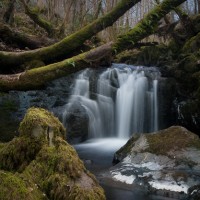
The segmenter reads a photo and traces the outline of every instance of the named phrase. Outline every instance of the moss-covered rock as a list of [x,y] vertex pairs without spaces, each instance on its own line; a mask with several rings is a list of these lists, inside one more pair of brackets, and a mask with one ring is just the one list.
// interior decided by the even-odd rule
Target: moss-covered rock
[[23,171],[32,160],[34,160],[37,154],[40,150],[42,146],[45,143],[40,138],[22,137],[17,137],[15,138],[9,142],[4,144],[0,149],[0,169],[6,170],[9,171]]
[[152,191],[157,194],[169,197],[169,191],[177,192],[175,198],[182,199],[186,199],[187,194],[191,194],[188,188],[195,185],[200,184],[200,179],[197,175],[200,168],[200,140],[198,136],[183,127],[177,126],[173,126],[157,132],[142,134],[138,137],[131,138],[125,146],[115,153],[121,156],[122,160],[116,165],[110,169],[111,178],[117,181],[124,182],[128,184],[144,186],[144,190],[148,187],[148,193]]
[[[65,130],[59,120],[46,110],[38,108],[30,108],[24,118],[20,125],[19,132],[20,130],[20,137],[15,138],[8,143],[0,144],[0,170],[5,170],[5,172],[0,171],[0,199],[11,200],[26,199],[30,200],[51,199],[67,199],[72,200],[79,199],[86,200],[84,199],[93,200],[104,200],[105,196],[103,190],[99,185],[94,176],[87,171],[83,163],[79,158],[74,148],[67,143],[63,138],[65,134]],[[50,138],[50,132],[53,132],[53,143],[49,142]],[[10,190],[14,191],[6,196],[6,195]]]
[[188,148],[194,148],[200,150],[200,140],[198,136],[184,128],[180,126],[173,126],[166,129],[160,131],[147,134],[143,134],[139,136],[132,135],[134,136],[127,142],[125,146],[124,146],[115,153],[115,155],[119,160],[120,161],[130,154],[148,152],[157,155],[162,155],[169,156],[171,151],[172,152],[184,150]]
[[24,180],[17,174],[12,174],[12,173],[0,170],[0,199],[5,200],[38,200],[47,199],[43,194],[38,188],[35,184],[31,183],[30,181]]
[[57,136],[56,141],[56,146],[52,147],[44,146],[39,153],[36,158],[26,169],[23,174],[31,179],[42,188],[45,193],[51,199],[98,199],[105,199],[104,194],[102,189],[101,189],[96,181],[85,168],[82,161],[79,159],[77,154],[73,147],[72,147],[63,140]]
[[49,143],[53,144],[52,143],[55,137],[56,136],[60,136],[64,138],[65,138],[66,131],[62,124],[58,119],[59,118],[54,117],[52,113],[49,112],[44,109],[40,108],[29,108],[23,120],[20,124],[19,130],[20,136],[27,136],[27,135],[31,137],[33,136],[38,137],[45,138],[49,140]]
[[184,128],[179,126],[172,126],[172,127],[160,131],[156,133],[150,134],[146,136],[149,147],[145,150],[154,154],[165,155],[166,155],[169,153],[169,149],[171,151],[182,150],[191,147],[195,148],[200,149],[200,140],[198,136]]

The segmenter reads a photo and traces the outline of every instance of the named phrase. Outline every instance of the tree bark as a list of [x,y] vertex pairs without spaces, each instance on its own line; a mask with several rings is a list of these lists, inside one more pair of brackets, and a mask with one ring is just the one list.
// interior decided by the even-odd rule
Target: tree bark
[[178,7],[173,10],[178,14],[176,15],[178,15],[182,25],[185,30],[186,30],[187,34],[187,38],[188,38],[192,37],[195,33],[195,28],[193,24],[191,19],[190,18],[181,8]]
[[65,38],[59,42],[55,44],[48,47],[42,48],[36,50],[24,52],[15,53],[5,52],[0,52],[0,71],[8,73],[12,71],[10,68],[15,69],[21,65],[25,62],[28,62],[32,60],[40,60],[47,64],[55,62],[67,57],[71,52],[75,50],[82,45],[86,40],[90,38],[97,33],[109,26],[110,26],[129,9],[141,0],[121,0],[113,10],[108,13],[104,16],[96,20],[68,37]]
[[200,15],[200,0],[197,0],[198,2],[197,1],[198,5],[198,12]]
[[20,32],[18,32],[12,29],[8,26],[4,24],[0,23],[0,39],[7,44],[13,47],[17,47],[21,49],[25,49],[26,47],[30,49],[34,49],[49,45],[53,43],[55,41],[42,37],[44,38],[40,38],[33,36],[24,34]]
[[5,13],[4,14],[3,19],[6,23],[10,23],[12,20],[14,11],[14,7],[16,0],[10,0],[8,4],[8,7]]
[[118,53],[123,50],[130,46],[135,45],[139,41],[155,31],[157,27],[159,20],[163,17],[175,7],[185,1],[183,0],[165,0],[154,9],[145,17],[130,31],[126,34],[120,37],[114,44],[110,43],[102,46],[90,51],[60,62],[52,64],[42,67],[29,70],[19,74],[11,75],[0,75],[0,87],[2,91],[17,90],[24,90],[40,88],[42,86],[47,82],[67,75],[75,72],[90,66],[98,66],[102,61],[104,59],[110,60],[111,54]]
[[36,89],[40,88],[46,84],[47,82],[67,75],[79,71],[88,67],[95,67],[100,65],[105,60],[110,60],[110,58],[112,50],[112,43],[108,43],[110,44],[103,45],[93,50],[65,60],[60,62],[48,65],[43,67],[37,68],[32,69],[24,72],[12,75],[0,75],[0,91],[19,90],[25,90]]
[[52,24],[46,20],[41,17],[37,12],[30,8],[26,2],[24,1],[26,0],[20,0],[24,6],[25,10],[25,12],[30,18],[31,19],[38,25],[42,28],[47,32],[49,37],[51,37],[55,36],[56,30],[54,29]]
[[137,42],[146,37],[154,33],[158,27],[158,23],[160,19],[173,9],[180,5],[181,4],[187,0],[164,0],[145,16],[134,28],[125,35],[118,39],[113,48],[114,48],[115,52],[118,53],[123,50],[128,48],[128,47],[133,45]]

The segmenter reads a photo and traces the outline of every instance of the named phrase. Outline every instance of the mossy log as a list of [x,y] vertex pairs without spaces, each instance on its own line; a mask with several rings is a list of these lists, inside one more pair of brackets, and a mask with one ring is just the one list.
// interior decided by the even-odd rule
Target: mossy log
[[158,27],[158,21],[163,17],[169,12],[187,0],[164,0],[163,2],[158,5],[143,18],[133,29],[124,35],[123,34],[121,38],[118,38],[117,42],[115,43],[114,48],[117,53],[128,48],[128,47],[133,45],[142,39],[154,33],[155,31]]
[[75,50],[79,47],[82,46],[85,41],[90,38],[97,33],[101,31],[107,27],[110,26],[120,17],[128,10],[133,6],[141,0],[121,0],[113,10],[108,13],[104,16],[94,21],[86,26],[80,30],[58,42],[53,45],[35,50],[15,53],[11,52],[0,52],[0,71],[11,72],[11,68],[14,69],[18,67],[24,63],[33,60],[40,60],[47,64],[55,62],[61,60],[65,58]]
[[29,35],[16,31],[12,29],[8,26],[2,23],[0,23],[0,39],[5,42],[5,43],[14,47],[16,47],[16,46],[21,49],[27,48],[31,49],[35,49],[52,44],[54,41],[44,37],[40,38],[35,36]]
[[39,13],[35,10],[29,7],[28,4],[24,1],[26,0],[20,0],[24,6],[25,10],[25,12],[30,18],[31,19],[39,26],[45,30],[48,34],[49,37],[51,37],[55,36],[56,30],[50,22],[41,17]]
[[112,53],[112,43],[108,43],[90,51],[71,58],[60,62],[41,67],[25,71],[26,72],[10,75],[0,75],[0,90],[2,91],[17,90],[26,90],[40,88],[46,84],[47,82],[70,74],[79,71],[88,67],[92,67],[98,66],[100,65],[102,61],[107,60],[106,61],[110,60],[110,57]]
[[165,15],[172,9],[177,6],[186,0],[165,0],[153,10],[130,31],[126,34],[121,37],[119,37],[116,43],[110,43],[97,48],[90,51],[60,62],[52,64],[42,67],[25,71],[25,72],[13,75],[0,75],[0,87],[2,91],[17,90],[24,90],[40,88],[42,86],[47,82],[67,75],[78,71],[90,66],[100,65],[102,60],[110,59],[111,54],[117,53],[125,49],[129,46],[133,45],[137,42],[155,31],[159,20]]

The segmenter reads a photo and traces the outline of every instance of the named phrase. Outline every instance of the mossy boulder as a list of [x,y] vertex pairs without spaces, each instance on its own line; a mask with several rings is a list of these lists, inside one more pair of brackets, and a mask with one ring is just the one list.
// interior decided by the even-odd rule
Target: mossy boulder
[[47,199],[43,194],[43,192],[39,190],[37,186],[29,181],[22,178],[19,174],[15,174],[8,172],[0,170],[0,199],[5,200],[38,200]]
[[[156,132],[146,134],[138,135],[133,135],[127,143],[115,153],[115,157],[120,159],[119,160],[119,161],[123,160],[126,157],[130,155],[135,155],[138,153],[144,153],[146,152],[157,155],[171,156],[171,152],[175,153],[184,150],[184,151],[188,148],[193,148],[199,151],[200,153],[200,141],[199,137],[195,134],[180,126],[173,126],[166,129]],[[199,159],[199,166],[200,164],[200,157]]]
[[[1,143],[0,146],[0,199],[19,200],[17,199],[23,200],[28,199],[32,200],[49,199],[63,199],[72,200],[79,199],[86,200],[84,199],[93,200],[104,200],[105,196],[103,190],[99,185],[94,176],[88,171],[86,169],[83,163],[79,158],[74,148],[71,146],[64,140],[65,130],[59,120],[46,110],[38,108],[30,108],[21,123],[19,128],[20,136],[5,144]],[[51,137],[47,135],[52,131],[53,135],[52,143],[49,142]],[[12,188],[13,193],[5,196]]]
[[39,138],[35,138],[27,137],[23,136],[25,137],[18,137],[14,138],[11,142],[5,143],[0,148],[0,169],[1,169],[9,171],[23,171],[32,160],[34,160],[37,154],[40,150],[42,146],[45,142]]
[[200,140],[198,136],[184,128],[179,126],[173,126],[157,132],[141,134],[141,135],[132,137],[127,143],[126,145],[116,152],[116,157],[121,158],[120,162],[110,169],[110,175],[113,181],[119,181],[127,184],[129,188],[131,183],[133,186],[138,185],[144,188],[144,192],[148,187],[148,192],[159,195],[179,199],[187,199],[187,196],[191,194],[191,190],[189,188],[200,184],[200,179],[197,175],[200,169]]
[[54,117],[52,113],[49,112],[44,109],[40,108],[29,108],[24,118],[20,124],[19,130],[20,136],[28,136],[33,137],[31,136],[38,137],[45,139],[45,138],[48,139],[49,143],[49,144],[53,145],[53,141],[56,136],[59,136],[65,139],[66,131],[64,127],[60,121],[59,122],[58,118]]

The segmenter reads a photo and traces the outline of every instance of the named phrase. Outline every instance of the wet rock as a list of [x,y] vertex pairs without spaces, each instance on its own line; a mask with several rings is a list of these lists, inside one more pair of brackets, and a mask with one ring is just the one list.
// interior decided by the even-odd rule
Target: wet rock
[[199,101],[195,100],[189,100],[185,101],[182,101],[180,102],[176,105],[177,109],[177,114],[178,118],[177,120],[180,125],[183,125],[193,131],[197,133],[199,133],[200,127],[200,114],[199,105]]
[[15,113],[17,112],[18,106],[15,96],[11,96],[8,94],[4,93],[0,93],[0,141],[6,142],[11,140],[15,135],[18,135],[17,131],[16,131],[20,121],[19,120],[15,118]]
[[63,122],[64,124],[67,128],[68,132],[68,136],[67,136],[70,141],[74,143],[80,142],[86,140],[88,136],[88,131],[89,119],[86,110],[81,106],[79,102],[74,102],[74,104],[70,106],[70,108],[65,111],[63,115]]
[[200,185],[195,185],[191,187],[188,189],[188,195],[187,199],[190,200],[199,200],[200,198]]
[[184,128],[179,126],[171,126],[173,127],[156,132],[147,134],[135,135],[120,149],[115,154],[114,159],[118,161],[119,163],[110,169],[110,176],[113,181],[119,181],[129,185],[137,184],[142,186],[151,193],[155,193],[159,195],[182,198],[187,198],[188,189],[193,186],[200,183],[200,176],[198,176],[200,168],[200,140],[198,136]]
[[[74,148],[67,143],[64,139],[65,130],[61,123],[49,112],[40,108],[31,108],[25,116],[19,128],[20,136],[5,144],[0,144],[0,199],[10,200],[41,199],[91,199],[104,200],[105,196],[103,190],[97,182],[94,176],[87,171],[83,163],[79,158]],[[48,134],[47,127],[51,127],[53,133],[53,137],[52,139],[53,145],[49,142],[51,138]]]

